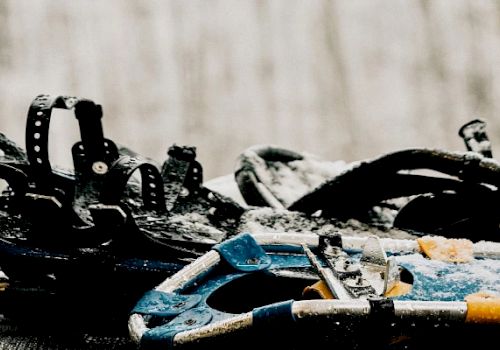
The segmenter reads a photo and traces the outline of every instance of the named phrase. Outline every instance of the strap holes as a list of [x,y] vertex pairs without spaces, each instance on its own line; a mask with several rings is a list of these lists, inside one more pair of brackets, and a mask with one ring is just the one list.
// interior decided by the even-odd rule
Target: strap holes
[[155,192],[151,192],[150,195],[152,197],[156,197],[156,193]]
[[153,174],[149,174],[148,177],[151,179],[155,179],[155,176]]
[[45,107],[45,104],[44,103],[40,103],[39,106],[41,107]]
[[42,116],[44,113],[41,111],[39,111],[35,114],[38,116]]
[[42,164],[43,162],[41,158],[36,158],[36,162],[39,164]]
[[105,142],[103,143],[105,147],[108,147],[109,145],[107,141],[103,141]]
[[80,150],[84,150],[84,148],[83,144],[79,144],[78,147]]
[[198,173],[198,169],[197,168],[193,168],[192,171],[194,173]]
[[41,127],[42,123],[40,120],[36,120],[38,121],[35,121],[35,126],[39,127],[40,125]]
[[33,139],[40,139],[41,136],[40,133],[34,133],[33,137],[35,138]]
[[156,184],[154,183],[149,183],[149,187],[154,188],[156,188]]
[[34,151],[36,152],[40,152],[40,148],[41,150],[40,146],[36,145],[35,147],[34,145]]
[[157,202],[152,200],[150,203],[153,205],[156,205],[157,203]]

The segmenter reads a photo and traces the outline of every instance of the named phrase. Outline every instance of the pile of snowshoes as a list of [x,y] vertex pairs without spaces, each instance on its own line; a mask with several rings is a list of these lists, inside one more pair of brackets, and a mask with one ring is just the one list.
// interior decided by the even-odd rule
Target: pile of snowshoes
[[[204,186],[202,165],[196,160],[196,148],[173,145],[168,149],[166,161],[159,164],[105,138],[102,125],[103,109],[93,101],[73,97],[40,95],[31,104],[27,117],[25,150],[0,133],[0,178],[3,182],[0,198],[0,266],[5,275],[0,275],[0,302],[4,315],[28,320],[36,313],[44,318],[51,316],[63,321],[73,315],[71,328],[99,325],[99,319],[111,324],[104,314],[121,323],[141,295],[218,244],[242,232],[283,232],[327,234],[334,233],[346,236],[371,236],[411,239],[430,234],[479,240],[499,241],[499,206],[500,165],[494,160],[482,121],[474,120],[459,131],[467,146],[467,152],[451,152],[439,150],[413,149],[387,154],[375,159],[351,163],[323,161],[313,156],[271,146],[255,146],[243,152],[237,162],[235,180],[246,203],[242,203]],[[81,138],[71,149],[74,166],[72,170],[59,169],[50,163],[48,147],[51,113],[56,108],[69,110],[78,120]]]

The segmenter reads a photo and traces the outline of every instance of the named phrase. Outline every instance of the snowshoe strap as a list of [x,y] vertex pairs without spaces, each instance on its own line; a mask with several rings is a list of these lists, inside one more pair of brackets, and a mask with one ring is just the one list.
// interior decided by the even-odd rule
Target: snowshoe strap
[[179,196],[184,197],[197,194],[200,190],[203,179],[202,166],[195,160],[196,156],[196,148],[187,146],[177,146],[175,144],[168,149],[168,159],[163,163],[161,174],[163,179],[166,196],[166,207],[169,211],[174,208],[176,202]]
[[488,158],[492,158],[492,151],[491,144],[488,138],[485,130],[486,126],[486,122],[480,119],[476,119],[469,122],[462,126],[459,131],[459,136],[464,140],[467,150],[471,151],[476,152]]
[[117,205],[122,198],[129,180],[136,170],[140,171],[141,177],[142,197],[144,210],[152,210],[161,213],[166,209],[164,197],[165,197],[162,179],[158,169],[153,165],[142,159],[125,156],[121,156],[118,160],[113,163],[106,177],[100,196],[100,201],[105,204],[110,205]]
[[[318,210],[322,210],[324,216],[351,217],[385,199],[431,192],[439,192],[445,190],[481,190],[486,193],[492,192],[481,183],[491,184],[497,187],[500,185],[500,165],[478,154],[451,152],[422,149],[409,149],[385,155],[374,160],[364,162],[327,182],[292,204],[289,209],[312,214]],[[457,177],[463,181],[433,177],[398,173],[403,170],[413,170],[416,169],[428,169],[433,170]]]
[[53,108],[74,109],[75,115],[79,122],[82,141],[73,146],[73,155],[75,159],[75,168],[77,172],[84,173],[102,174],[118,156],[117,149],[113,142],[104,139],[101,121],[102,115],[102,107],[89,100],[65,96],[52,97],[48,95],[38,95],[31,104],[28,114],[26,130],[26,144],[27,156],[38,193],[52,195],[54,191],[54,186],[52,168],[49,158],[48,145],[49,127]]

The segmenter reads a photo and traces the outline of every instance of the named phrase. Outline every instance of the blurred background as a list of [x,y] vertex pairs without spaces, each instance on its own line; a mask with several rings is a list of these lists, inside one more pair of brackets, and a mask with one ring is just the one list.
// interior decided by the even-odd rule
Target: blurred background
[[[464,150],[456,131],[463,123],[479,116],[486,120],[495,151],[500,149],[500,2],[484,0],[397,1],[393,0],[270,0],[266,1],[202,0],[197,1],[167,0],[147,1],[125,0],[0,0],[0,130],[24,147],[25,116],[32,98],[41,93],[72,95],[90,98],[103,105],[106,136],[160,162],[171,143],[196,145],[207,179],[232,172],[236,157],[247,147],[259,143],[280,145],[294,150],[311,152],[327,159],[355,160],[414,146]],[[50,148],[53,159],[65,166],[70,166],[70,146],[78,137],[77,123],[69,113],[59,112],[54,115]]]

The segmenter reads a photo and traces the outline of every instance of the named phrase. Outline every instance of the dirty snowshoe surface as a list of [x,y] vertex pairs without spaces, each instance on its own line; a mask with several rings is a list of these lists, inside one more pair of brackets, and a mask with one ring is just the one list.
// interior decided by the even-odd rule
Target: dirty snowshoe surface
[[242,217],[238,232],[276,233],[289,232],[326,234],[337,233],[342,235],[364,237],[375,235],[381,238],[410,239],[418,238],[418,236],[409,231],[383,226],[377,226],[366,224],[354,219],[350,219],[346,221],[341,221],[334,218],[318,217],[311,217],[303,213],[284,210],[277,210],[269,208],[260,208],[247,211]]
[[0,235],[1,237],[9,240],[26,241],[31,231],[31,224],[25,220],[23,220],[20,214],[11,214],[1,211],[0,212],[0,224],[2,228],[0,231]]
[[151,238],[188,255],[195,256],[201,255],[213,245],[221,242],[227,238],[238,233],[236,229],[241,215],[245,210],[233,200],[210,190],[202,185],[203,178],[202,167],[196,160],[196,149],[192,147],[172,145],[168,152],[169,157],[162,166],[162,173],[167,211],[164,215],[151,215],[151,213],[143,213],[134,216],[137,225]]
[[[136,223],[152,237],[161,240],[171,241],[171,245],[175,246],[176,242],[193,243],[207,245],[212,245],[220,242],[232,235],[234,235],[237,229],[239,216],[241,212],[237,211],[232,215],[218,215],[217,209],[213,206],[213,202],[207,198],[195,196],[189,196],[178,199],[174,207],[168,214],[159,217],[151,215],[147,213],[135,216]],[[199,254],[204,253],[201,250]]]

